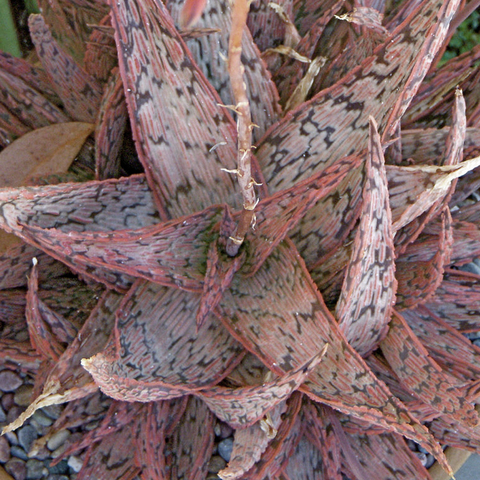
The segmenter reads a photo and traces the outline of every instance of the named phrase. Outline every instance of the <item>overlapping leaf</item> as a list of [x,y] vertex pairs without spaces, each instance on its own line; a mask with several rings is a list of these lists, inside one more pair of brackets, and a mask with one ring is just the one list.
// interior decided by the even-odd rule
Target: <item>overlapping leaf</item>
[[198,336],[196,332],[195,315],[200,303],[200,296],[189,293],[138,280],[125,298],[117,315],[114,335],[105,351],[91,358],[83,360],[82,364],[94,378],[104,393],[116,399],[130,401],[154,401],[178,397],[218,383],[241,360],[242,348],[213,316],[207,318]]
[[355,238],[351,259],[348,266],[341,294],[336,307],[336,316],[347,340],[363,357],[376,348],[379,342],[385,335],[395,297],[396,289],[392,221],[388,197],[387,182],[380,139],[374,119],[371,117],[369,148],[367,160],[367,179],[363,196],[363,206],[360,222]]

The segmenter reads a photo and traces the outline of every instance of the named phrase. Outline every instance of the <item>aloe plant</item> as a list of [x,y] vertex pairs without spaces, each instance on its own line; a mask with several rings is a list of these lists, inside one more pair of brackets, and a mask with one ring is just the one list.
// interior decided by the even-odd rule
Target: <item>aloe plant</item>
[[[109,407],[99,427],[71,444],[60,458],[87,447],[84,465],[77,478],[128,479],[206,478],[214,444],[214,423],[226,422],[235,432],[232,456],[219,478],[272,479],[430,479],[429,474],[403,439],[412,439],[433,454],[447,473],[452,474],[441,445],[450,445],[478,452],[476,401],[480,368],[479,351],[462,333],[478,331],[479,276],[457,269],[479,256],[478,204],[468,206],[467,197],[478,188],[478,109],[476,49],[439,67],[432,62],[450,36],[449,24],[459,12],[459,0],[403,1],[393,10],[382,2],[284,1],[280,6],[253,1],[247,16],[247,2],[176,3],[141,0],[59,2],[55,9],[47,0],[39,2],[43,14],[30,17],[31,35],[41,67],[5,54],[0,55],[0,139],[4,147],[0,161],[27,158],[24,175],[5,178],[0,194],[0,227],[12,236],[1,257],[3,302],[0,358],[7,367],[13,364],[36,377],[35,396],[27,410],[3,431],[14,430],[40,407],[67,402],[63,414],[34,448],[40,448],[57,430],[90,422],[84,406],[106,393]],[[41,140],[59,149],[38,152],[30,147]],[[51,127],[66,124],[70,138]],[[28,329],[29,339],[18,340],[21,329]],[[94,130],[93,137],[78,151],[86,136]],[[131,131],[136,153],[128,149]],[[84,181],[95,170],[96,179]]]

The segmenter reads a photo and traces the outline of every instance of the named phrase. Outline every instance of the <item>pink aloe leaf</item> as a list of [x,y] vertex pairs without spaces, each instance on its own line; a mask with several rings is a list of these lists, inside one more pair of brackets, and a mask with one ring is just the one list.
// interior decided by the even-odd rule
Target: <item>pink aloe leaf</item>
[[20,369],[32,372],[38,371],[42,359],[35,349],[31,345],[29,341],[20,342],[12,339],[2,338],[0,341],[0,360],[3,364],[7,365],[11,364],[19,367]]
[[121,429],[125,426],[133,423],[138,418],[142,416],[141,404],[124,402],[112,401],[108,410],[105,414],[97,428],[83,435],[77,442],[71,443],[68,447],[60,456],[60,460],[69,456],[78,451],[86,448],[93,444],[98,442],[107,436]]
[[[207,36],[185,42],[198,66],[219,95],[224,105],[231,105],[235,103],[232,97],[230,87],[230,80],[227,67],[227,62],[219,55],[217,51],[228,51],[229,36],[231,29],[231,15],[232,9],[230,3],[224,0],[210,0],[195,26],[200,29],[209,28],[218,30]],[[249,31],[244,29],[242,44],[242,62],[245,69],[244,76],[251,110],[252,120],[257,126],[252,132],[254,142],[258,141],[263,135],[266,129],[280,118],[281,110],[278,104],[278,92],[264,63]],[[181,4],[187,4],[179,0],[171,0],[166,3],[174,21],[181,18],[184,6],[180,11]]]
[[123,84],[117,70],[114,70],[109,82],[106,86],[101,102],[97,127],[95,135],[96,178],[100,180],[111,178],[116,178],[120,176],[120,150],[123,144],[123,136],[127,123],[128,117],[127,110],[123,88]]
[[477,379],[480,374],[480,348],[476,346],[469,340],[423,305],[415,309],[404,311],[402,314],[415,334],[420,340],[434,360],[441,366],[443,370],[459,378],[461,382]]
[[403,227],[424,213],[447,195],[453,181],[469,172],[480,165],[480,157],[461,162],[457,165],[433,166],[426,165],[405,167],[387,166],[387,177],[389,182],[390,202],[392,210],[394,232],[398,232]]
[[[239,340],[247,350],[251,351],[272,371],[281,375],[304,363],[316,353],[321,345],[328,343],[329,347],[320,367],[314,370],[302,389],[315,399],[351,415],[358,416],[413,439],[433,451],[447,469],[440,447],[434,443],[424,427],[420,426],[399,401],[395,399],[382,382],[378,381],[366,364],[345,339],[332,315],[328,310],[291,243],[287,242],[277,247],[254,277],[235,276],[230,290],[225,293],[219,305],[218,312],[224,324],[233,336]],[[360,375],[362,379],[361,386],[358,381]],[[242,301],[248,297],[249,302]]]
[[443,279],[444,269],[450,262],[453,243],[453,238],[450,212],[447,206],[441,214],[442,227],[438,239],[437,250],[433,256],[428,260],[420,259],[411,260],[410,256],[409,247],[407,247],[405,254],[396,260],[397,272],[396,278],[398,282],[397,301],[396,308],[399,310],[413,308],[418,305],[424,303],[433,295]]
[[216,384],[229,373],[242,358],[242,348],[213,316],[208,317],[197,336],[195,317],[200,301],[200,296],[178,290],[170,289],[145,281],[137,281],[125,298],[117,315],[116,324],[113,337],[103,352],[91,358],[82,360],[82,364],[94,378],[104,393],[118,400],[133,401],[154,401],[178,397]]
[[102,89],[95,79],[88,75],[75,61],[71,56],[64,52],[53,37],[42,16],[37,14],[29,18],[30,33],[38,55],[56,92],[61,99],[67,111],[75,120],[84,122],[95,123],[96,118],[102,94]]
[[21,123],[30,129],[40,128],[55,123],[60,123],[67,122],[71,119],[66,115],[60,109],[41,94],[26,83],[19,77],[0,69],[0,90],[3,106],[9,111],[18,119]]
[[240,388],[229,388],[217,386],[196,393],[209,407],[217,417],[234,428],[242,429],[258,421],[269,411],[277,405],[285,400],[305,381],[309,374],[320,362],[327,348],[326,345],[321,353],[316,356],[303,366],[288,373],[284,376],[270,381],[266,381],[261,385],[247,386]]
[[106,436],[98,443],[91,444],[86,453],[83,466],[77,477],[78,480],[88,480],[94,478],[107,478],[119,480],[134,480],[141,470],[134,463],[135,452],[132,425],[128,424]]
[[303,395],[298,392],[294,392],[287,401],[287,408],[285,412],[282,416],[282,421],[275,436],[270,442],[259,460],[255,464],[242,478],[251,480],[262,480],[266,478],[275,478],[275,475],[284,469],[300,438],[303,428],[299,413],[302,403]]
[[200,305],[196,316],[197,326],[199,330],[207,317],[212,314],[220,299],[224,292],[230,285],[234,275],[242,267],[245,257],[241,254],[236,256],[232,259],[220,250],[220,242],[216,241],[211,243],[207,254],[206,271],[203,286],[203,290]]
[[[405,167],[409,158],[412,159],[416,165],[427,164],[438,164],[439,158],[442,158],[445,150],[445,143],[451,127],[445,127],[441,129],[430,128],[423,129],[402,130],[402,153]],[[466,151],[476,148],[480,145],[480,129],[471,127],[466,129],[464,143],[464,157]],[[471,157],[477,156],[473,154]]]
[[[322,473],[323,469],[323,460],[320,451],[310,442],[303,436],[289,458],[289,461],[284,471],[284,473],[289,480],[305,480],[309,478],[314,479],[323,479]],[[332,480],[336,480],[334,476]]]
[[[423,45],[434,54],[445,34],[445,30],[458,4],[457,0],[449,2],[432,0],[423,3],[394,31],[390,39],[375,50],[375,54],[367,59],[335,85],[321,92],[286,117],[267,132],[257,149],[257,157],[271,192],[279,191],[286,180],[298,182],[319,171],[344,156],[364,150],[367,146],[369,116],[376,118],[382,131],[386,125],[396,125],[408,104],[410,97],[410,88],[416,89],[430,60],[427,51],[418,54]],[[352,210],[360,193],[361,173],[355,170],[346,177],[344,187],[320,205],[310,211],[291,236],[299,247],[300,252],[310,266],[324,254],[339,247],[351,226],[345,230],[347,215],[355,216]],[[389,86],[377,91],[380,80],[387,78]],[[335,227],[323,225],[322,219],[327,214]],[[387,120],[385,112],[395,109]],[[414,74],[409,81],[410,71],[415,68]],[[338,202],[338,196],[342,197],[342,202]]]
[[[219,106],[220,99],[197,66],[175,27],[171,18],[163,4],[148,0],[137,2],[126,0],[122,2],[112,1],[112,16],[122,77],[126,91],[133,132],[140,160],[144,166],[148,180],[164,218],[175,217],[195,212],[216,203],[224,202],[239,207],[234,177],[220,169],[235,169],[236,151],[234,141],[236,134],[235,124],[224,108]],[[179,129],[178,117],[183,118],[182,125],[189,125],[189,129]],[[205,188],[205,185],[215,185],[215,188]]]
[[450,416],[465,425],[471,426],[478,424],[478,416],[473,406],[464,397],[463,392],[451,385],[450,381],[443,373],[441,368],[431,357],[399,313],[394,312],[389,327],[388,334],[380,344],[383,354],[392,368],[398,376],[403,386],[413,395],[428,404],[439,413]]
[[370,117],[370,132],[369,149],[367,157],[367,180],[364,188],[362,212],[354,243],[352,254],[345,277],[342,290],[336,308],[336,316],[348,342],[364,357],[377,347],[379,341],[385,336],[396,291],[393,235],[392,224],[383,154],[379,136],[374,119]]
[[100,20],[99,24],[92,29],[89,39],[87,41],[83,61],[86,72],[102,84],[107,82],[118,63],[116,47],[114,37],[114,31],[111,25],[111,17],[109,13]]
[[213,206],[203,211],[163,223],[138,229],[103,232],[65,232],[55,229],[44,229],[24,225],[22,231],[25,238],[29,238],[46,251],[55,252],[55,256],[64,262],[72,264],[77,270],[88,271],[92,265],[114,274],[125,274],[150,280],[160,284],[197,292],[201,290],[206,267],[209,243],[215,235],[215,227],[221,219],[226,208],[222,206]]
[[189,397],[188,403],[185,411],[176,428],[173,432],[168,444],[168,448],[171,453],[167,458],[167,463],[170,473],[170,478],[188,478],[192,480],[202,480],[206,477],[208,464],[206,460],[210,458],[214,447],[214,433],[213,429],[214,417],[207,407],[201,400],[194,397]]
[[348,440],[351,447],[362,468],[362,473],[365,479],[372,478],[391,478],[392,472],[395,472],[393,478],[406,480],[414,478],[420,480],[431,480],[431,477],[417,456],[409,448],[404,439],[397,435],[388,432],[388,434],[374,435],[359,434],[355,435],[348,435]]
[[[287,58],[275,74],[275,80],[282,100],[282,104],[286,103],[293,93],[296,87],[304,76],[308,69],[308,65],[298,61],[297,59]],[[326,26],[339,11],[344,4],[344,0],[337,0],[333,5],[324,12],[315,22],[296,46],[294,51],[311,60],[314,55],[316,46]]]
[[10,289],[27,285],[27,275],[31,268],[32,262],[32,258],[36,257],[39,264],[39,278],[42,282],[48,279],[53,279],[62,276],[69,272],[68,268],[64,265],[38,249],[22,242],[21,244],[12,247],[0,256],[0,269],[3,273],[0,283],[0,290]]
[[281,416],[287,409],[285,401],[274,407],[269,413],[267,418],[248,427],[241,429],[235,431],[233,447],[230,460],[226,468],[217,473],[222,480],[233,480],[242,477],[262,456],[271,440],[275,437],[282,422]]
[[119,295],[112,292],[105,292],[74,340],[67,348],[48,375],[42,392],[16,420],[3,429],[3,433],[13,430],[18,427],[39,408],[50,405],[62,403],[81,398],[97,390],[97,386],[80,364],[81,359],[92,355],[100,351],[106,344],[114,323],[114,312],[119,306],[121,299]]
[[322,470],[323,476],[329,480],[341,480],[341,456],[339,440],[335,434],[335,429],[332,424],[332,415],[336,414],[327,407],[319,404],[315,405],[309,401],[304,409],[305,420],[307,425],[305,432],[306,438],[318,449],[321,454],[322,460]]
[[[261,266],[265,260],[276,247],[283,240],[290,230],[294,229],[311,208],[313,208],[335,189],[343,181],[350,170],[355,169],[360,165],[361,158],[353,154],[336,162],[322,172],[296,184],[292,187],[276,193],[260,202],[256,209],[256,225],[254,231],[249,234],[248,239],[250,244],[248,257],[246,261],[249,268],[248,274],[253,275]],[[323,217],[324,222],[329,222],[328,217]]]
[[[177,424],[186,408],[188,397],[184,397],[180,402],[176,401],[167,401],[151,402],[142,405],[143,415],[138,416],[135,425],[135,461],[138,466],[142,468],[142,478],[150,480],[163,480],[170,477],[166,468],[166,464],[164,452],[166,444],[166,437],[172,433],[172,426]],[[172,422],[172,418],[176,419]]]
[[446,274],[443,281],[438,288],[435,293],[428,301],[425,306],[449,325],[461,332],[477,331],[480,327],[479,317],[480,311],[479,305],[480,299],[480,276],[465,272],[460,272],[456,270],[446,270]]
[[20,79],[32,88],[54,103],[58,103],[58,97],[52,89],[47,76],[43,70],[36,67],[24,59],[17,58],[5,52],[0,52],[0,69]]
[[467,427],[458,424],[450,419],[444,417],[440,417],[433,420],[430,427],[432,432],[439,441],[443,444],[477,453],[480,453],[480,436],[476,428],[465,428]]
[[62,343],[71,343],[77,334],[76,330],[68,321],[48,307],[45,303],[41,301],[38,295],[38,274],[35,261],[29,277],[26,310],[26,315],[31,344],[44,359],[57,361],[64,351],[64,347]]

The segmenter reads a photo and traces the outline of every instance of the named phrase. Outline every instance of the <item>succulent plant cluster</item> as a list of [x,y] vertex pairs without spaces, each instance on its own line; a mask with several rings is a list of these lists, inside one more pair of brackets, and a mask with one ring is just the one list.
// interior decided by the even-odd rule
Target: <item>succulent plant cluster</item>
[[480,143],[479,47],[438,66],[457,20],[473,5],[457,0],[282,0],[277,3],[211,0],[207,3],[151,0],[40,0],[41,14],[30,16],[29,27],[35,50],[25,61],[0,53],[0,206],[1,248],[0,357],[3,367],[26,372],[36,378],[33,402],[4,432],[17,428],[40,407],[66,402],[65,411],[35,448],[60,429],[89,423],[84,405],[105,394],[110,406],[99,426],[71,444],[64,454],[87,449],[79,479],[134,480],[205,479],[214,446],[214,426],[222,421],[235,430],[231,462],[218,474],[221,479],[427,480],[432,477],[404,440],[413,440],[432,454],[448,474],[453,474],[441,446],[480,450],[476,401],[480,393],[480,350],[464,334],[480,331],[480,275],[460,269],[480,256],[479,204],[471,200],[480,184],[478,148]]

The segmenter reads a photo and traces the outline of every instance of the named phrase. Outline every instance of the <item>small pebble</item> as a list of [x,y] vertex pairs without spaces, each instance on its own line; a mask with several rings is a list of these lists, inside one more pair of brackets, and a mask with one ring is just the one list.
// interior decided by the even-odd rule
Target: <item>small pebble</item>
[[467,264],[466,264],[459,267],[459,269],[463,271],[480,275],[480,267],[474,263],[472,262]]
[[71,433],[69,430],[65,429],[57,432],[53,434],[51,438],[47,441],[47,446],[50,451],[53,451],[57,449],[63,445],[69,437],[70,437]]
[[48,469],[51,474],[68,474],[69,470],[68,461],[65,459],[53,466],[48,466]]
[[6,423],[6,414],[3,408],[0,405],[0,423]]
[[5,470],[16,480],[25,480],[27,471],[25,462],[23,460],[16,458],[11,458],[5,465]]
[[428,454],[428,451],[423,447],[419,445],[418,446],[418,451],[419,451],[425,454]]
[[475,339],[473,342],[473,344],[479,347],[480,347],[480,339]]
[[84,425],[84,429],[87,431],[91,431],[97,429],[100,424],[100,420],[96,420],[94,421],[87,423],[89,424]]
[[417,456],[420,460],[423,466],[425,467],[427,462],[427,455],[425,453],[421,452],[415,452]]
[[51,458],[51,453],[45,445],[41,446],[38,446],[34,443],[29,453],[29,458],[34,458],[39,460],[43,460]]
[[70,480],[69,476],[56,474],[51,474],[45,479],[48,480]]
[[5,411],[8,411],[14,404],[14,396],[12,393],[8,393],[4,395],[3,394],[1,401],[2,406]]
[[29,421],[30,425],[35,428],[36,431],[39,436],[43,436],[49,431],[49,427],[45,426],[42,425],[38,423],[37,419],[33,418],[30,418]]
[[218,472],[226,467],[226,463],[224,459],[221,457],[217,455],[211,457],[208,468],[208,472],[217,474]]
[[10,444],[11,445],[18,445],[18,438],[16,433],[14,432],[6,432],[4,436],[6,437]]
[[9,460],[10,456],[10,448],[11,448],[6,437],[1,435],[0,440],[0,463],[5,463]]
[[73,471],[77,473],[80,472],[81,469],[83,465],[83,461],[78,457],[73,455],[68,458],[68,465]]
[[418,444],[412,440],[410,439],[408,439],[407,442],[407,444],[410,450],[412,451],[416,451],[418,446]]
[[34,427],[30,425],[26,425],[17,431],[17,435],[20,446],[27,452],[29,452],[34,441],[38,438],[38,434]]
[[12,392],[18,389],[22,385],[23,381],[21,377],[12,371],[8,370],[4,370],[0,372],[0,389],[4,392]]
[[14,457],[19,458],[26,461],[27,459],[28,461],[28,456],[24,449],[21,447],[17,445],[11,447],[10,454]]
[[101,413],[105,411],[105,406],[102,402],[101,399],[102,398],[97,395],[96,395],[92,397],[92,398],[88,403],[85,410],[87,414],[92,415],[96,415]]
[[429,454],[426,455],[427,459],[425,467],[428,469],[429,468],[435,463],[435,459],[433,455]]
[[60,416],[62,412],[63,409],[61,405],[51,405],[38,410],[40,411],[53,420],[57,420]]
[[17,390],[14,395],[14,401],[17,405],[26,407],[30,405],[32,397],[33,387],[32,385],[27,385],[25,384],[20,386]]
[[42,478],[49,474],[48,470],[41,461],[34,459],[29,459],[26,464],[27,468],[27,477],[32,480],[37,480]]
[[223,422],[217,422],[214,428],[214,432],[216,436],[222,438],[227,438],[233,435],[233,429],[227,424]]
[[66,443],[64,443],[61,445],[56,449],[51,452],[51,457],[54,459],[58,457],[63,454],[66,450],[68,446],[68,444]]
[[24,407],[16,406],[18,405],[14,405],[8,410],[7,417],[7,423],[10,423],[17,419],[20,415],[25,409]]
[[227,462],[231,461],[230,460],[231,455],[233,447],[233,437],[230,437],[225,439],[218,443],[218,452],[221,457]]

